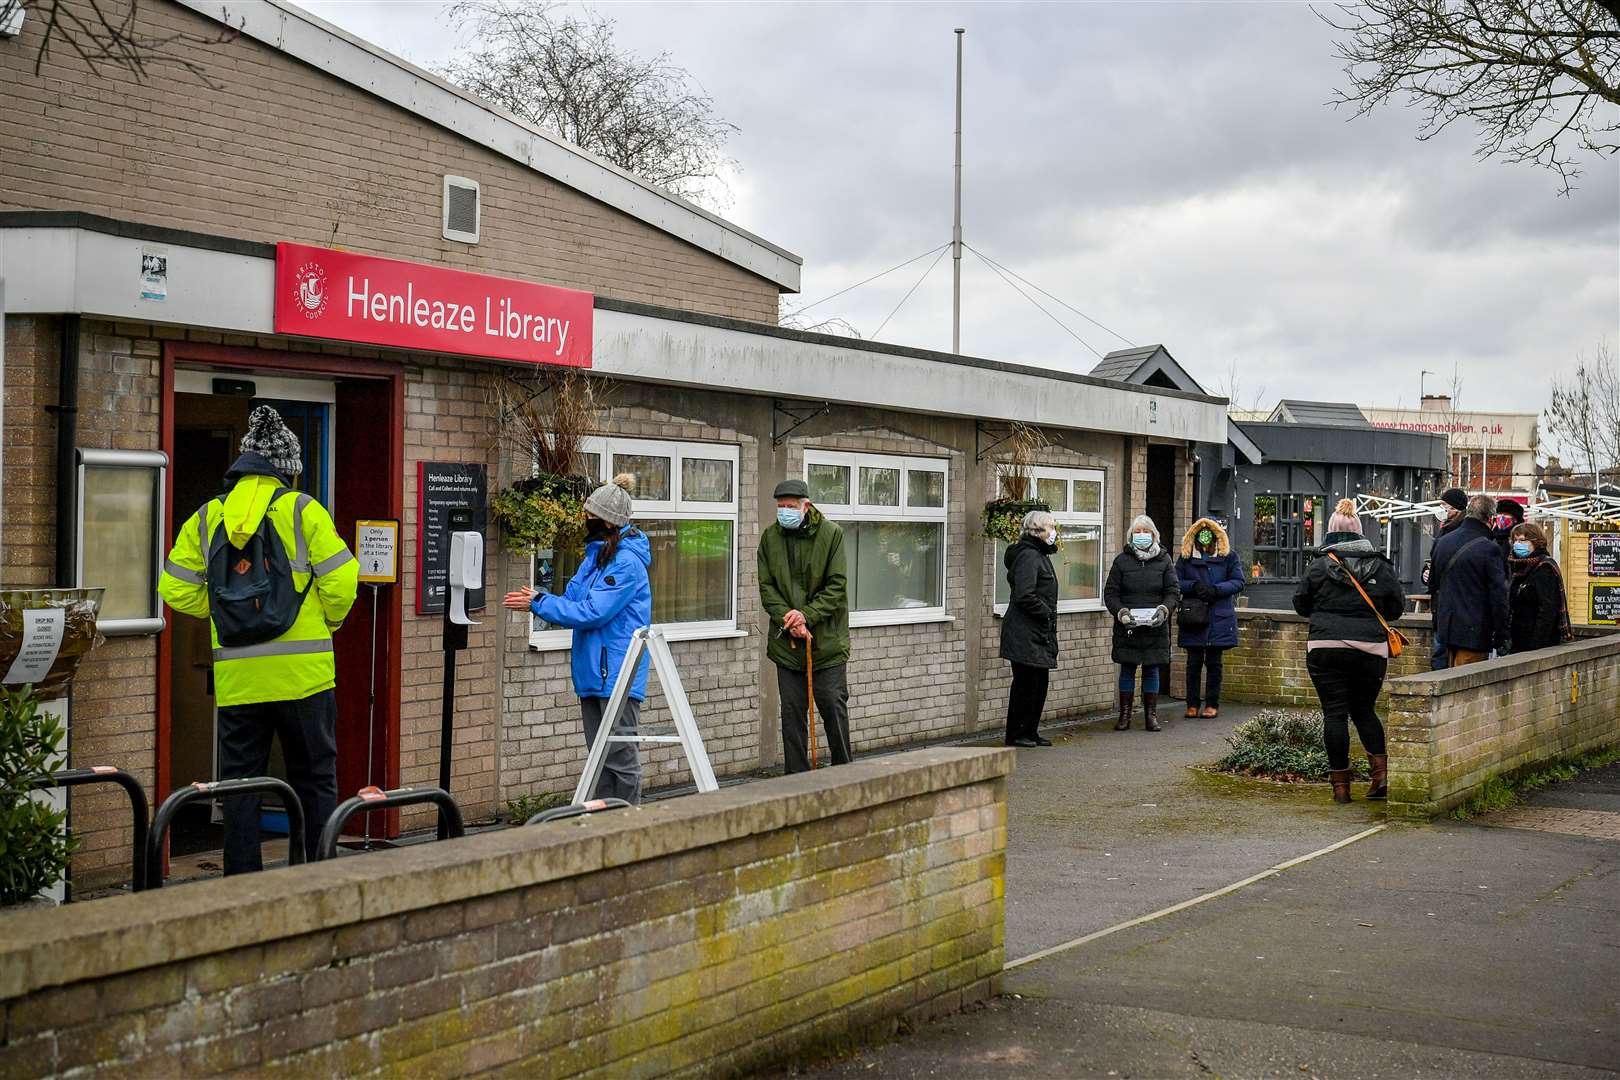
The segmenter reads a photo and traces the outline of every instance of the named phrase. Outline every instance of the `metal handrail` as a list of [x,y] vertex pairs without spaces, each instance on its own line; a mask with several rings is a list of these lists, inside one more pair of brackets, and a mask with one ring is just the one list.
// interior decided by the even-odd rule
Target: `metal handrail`
[[149,826],[149,807],[143,787],[131,774],[112,766],[99,765],[62,770],[34,782],[32,786],[36,790],[80,786],[97,783],[115,783],[123,787],[130,800],[133,831],[132,876],[132,891],[142,891],[146,888],[147,876],[146,850]]
[[348,820],[358,813],[432,802],[439,810],[439,839],[461,838],[465,832],[459,808],[451,796],[440,787],[404,788],[385,791],[373,786],[362,789],[354,796],[337,806],[323,829],[316,853],[316,860],[330,859],[335,856],[340,835]]
[[212,799],[254,794],[273,794],[279,796],[288,817],[289,865],[299,865],[306,862],[304,843],[304,812],[298,796],[286,782],[272,777],[257,777],[207,782],[199,782],[176,790],[167,797],[154,816],[147,846],[147,888],[162,888],[162,853],[164,836],[177,813],[187,803],[204,798]]
[[581,803],[552,808],[538,812],[525,821],[526,826],[574,817],[611,809],[628,808],[631,804],[620,798],[603,798]]

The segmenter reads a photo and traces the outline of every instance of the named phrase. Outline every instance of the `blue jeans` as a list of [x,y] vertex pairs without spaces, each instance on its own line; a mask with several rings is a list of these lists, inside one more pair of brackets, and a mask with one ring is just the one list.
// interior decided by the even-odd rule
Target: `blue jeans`
[[[1123,693],[1135,692],[1137,665],[1121,663],[1119,667],[1118,689]],[[1142,693],[1158,694],[1160,687],[1160,668],[1156,665],[1143,665]]]
[[1436,633],[1433,642],[1433,648],[1431,658],[1431,670],[1443,670],[1449,667],[1449,657],[1447,647]]

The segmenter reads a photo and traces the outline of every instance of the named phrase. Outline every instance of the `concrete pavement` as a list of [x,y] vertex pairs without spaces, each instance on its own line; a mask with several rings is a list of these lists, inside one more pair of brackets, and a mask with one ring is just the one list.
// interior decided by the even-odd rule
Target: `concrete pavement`
[[[1396,826],[1218,898],[1009,970],[1001,1001],[806,1073],[819,1077],[1592,1077],[1620,1070],[1620,842],[1449,820],[1429,826]],[[1023,750],[1010,787],[1006,954],[1010,960],[1154,912],[1366,830],[1382,818],[1377,804],[1332,805],[1324,788],[1302,790],[1210,777],[1187,767],[1220,756],[1224,736],[1243,714],[1233,710],[1217,721],[1176,721],[1161,736],[1086,726],[1048,750]],[[1600,776],[1541,792],[1537,802],[1608,810],[1620,795],[1620,769],[1610,781]]]

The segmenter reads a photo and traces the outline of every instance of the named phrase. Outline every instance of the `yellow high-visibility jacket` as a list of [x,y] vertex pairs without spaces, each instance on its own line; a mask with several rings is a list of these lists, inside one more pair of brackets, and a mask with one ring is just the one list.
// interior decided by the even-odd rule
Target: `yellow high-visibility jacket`
[[159,594],[176,611],[203,619],[210,616],[206,573],[211,540],[222,527],[233,545],[244,546],[267,514],[292,562],[294,583],[300,591],[315,577],[294,624],[285,634],[266,643],[223,649],[211,622],[216,702],[220,707],[302,699],[336,686],[332,632],[340,626],[357,596],[359,565],[339,536],[327,511],[306,493],[290,492],[271,503],[271,495],[284,484],[276,477],[251,474],[242,476],[226,496],[212,500],[183,524],[160,579]]

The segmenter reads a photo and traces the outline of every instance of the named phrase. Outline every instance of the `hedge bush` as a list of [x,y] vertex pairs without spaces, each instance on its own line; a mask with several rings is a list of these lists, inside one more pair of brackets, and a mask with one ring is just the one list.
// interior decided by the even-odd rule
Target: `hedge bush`
[[[1239,725],[1227,739],[1231,750],[1214,765],[1217,770],[1292,782],[1325,782],[1329,776],[1329,764],[1323,740],[1323,717],[1320,711],[1304,712],[1268,708]],[[1352,767],[1357,777],[1365,779],[1368,774],[1367,760],[1352,758]]]

